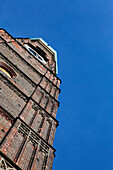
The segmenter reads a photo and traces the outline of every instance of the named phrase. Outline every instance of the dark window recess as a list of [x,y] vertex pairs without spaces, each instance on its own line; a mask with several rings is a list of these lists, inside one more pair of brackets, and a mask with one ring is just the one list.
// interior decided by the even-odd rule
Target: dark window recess
[[41,131],[44,121],[45,118],[43,117],[40,125],[37,133],[39,134]]
[[36,57],[36,53],[30,48],[29,47],[29,51],[35,55]]
[[45,93],[40,92],[41,96],[39,102],[38,103],[40,104],[43,98],[44,94]]
[[43,170],[47,169],[46,168],[47,160],[48,156],[45,156],[44,159],[42,169]]
[[36,49],[39,55],[41,55],[45,60],[47,63],[48,59],[46,57],[46,53],[40,48],[37,46]]
[[39,161],[38,157],[36,160]]
[[53,102],[53,104],[51,108],[51,114],[52,114],[55,106]]
[[[45,61],[47,62],[48,60],[46,56],[46,54],[41,48],[37,46],[38,47],[34,47],[32,44],[28,43],[29,47],[30,47],[37,52],[40,56],[42,56]],[[35,53],[34,51],[32,52]],[[35,55],[37,54],[33,54]]]
[[52,124],[53,123],[50,123],[49,128],[47,134],[46,139],[47,143],[50,135]]
[[3,129],[0,130],[4,133],[5,133],[5,130]]
[[45,95],[45,104],[44,109],[46,109],[49,102],[48,96],[47,98]]

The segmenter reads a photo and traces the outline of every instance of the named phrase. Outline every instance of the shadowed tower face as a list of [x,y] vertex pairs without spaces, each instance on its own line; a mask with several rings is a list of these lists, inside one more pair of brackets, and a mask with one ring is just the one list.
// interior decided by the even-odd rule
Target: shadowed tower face
[[56,128],[58,125],[58,121],[56,120],[56,116],[57,110],[59,105],[58,98],[60,92],[59,88],[61,81],[56,75],[58,71],[57,64],[57,55],[56,51],[51,48],[45,41],[41,39],[19,38],[13,38],[8,32],[3,29],[0,29],[0,169],[6,170],[10,169],[19,170],[17,169],[28,170],[51,170],[52,168],[53,159],[55,155],[55,149],[53,148],[53,144]]

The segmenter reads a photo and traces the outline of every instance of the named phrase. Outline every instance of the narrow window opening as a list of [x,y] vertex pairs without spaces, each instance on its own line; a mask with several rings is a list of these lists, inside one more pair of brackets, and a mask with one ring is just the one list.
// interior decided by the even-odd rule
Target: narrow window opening
[[34,50],[33,50],[30,48],[28,48],[31,53],[36,56],[37,55]]
[[25,46],[31,54],[32,54],[40,61],[45,64],[47,64],[48,59],[47,59],[45,55],[46,55],[46,53],[38,47],[34,47],[32,44],[28,43],[29,44],[25,44]]

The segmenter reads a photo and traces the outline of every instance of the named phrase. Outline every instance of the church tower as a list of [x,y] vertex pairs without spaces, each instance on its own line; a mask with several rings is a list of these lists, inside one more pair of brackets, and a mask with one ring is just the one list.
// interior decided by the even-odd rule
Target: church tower
[[59,88],[61,81],[56,75],[58,71],[57,64],[57,55],[56,51],[47,44],[43,39],[39,38],[13,38],[5,29],[0,29],[0,170],[10,170],[8,169],[17,170],[51,170],[53,161],[55,154],[55,149],[53,148],[53,144],[56,128],[59,123],[56,119],[56,114],[59,106],[58,97],[60,92]]

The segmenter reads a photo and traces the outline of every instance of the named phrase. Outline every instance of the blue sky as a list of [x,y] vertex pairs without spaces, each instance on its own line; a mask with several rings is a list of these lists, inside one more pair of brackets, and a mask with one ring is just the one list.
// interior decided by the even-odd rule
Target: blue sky
[[113,0],[107,0],[62,0],[58,1],[52,0],[10,0],[5,1],[0,1],[0,25],[15,37],[41,37],[55,49],[58,53],[59,72],[58,76],[62,79],[62,84],[61,86],[62,92],[59,98],[61,104],[58,113],[57,118],[60,122],[60,125],[57,129],[54,146],[57,150],[55,160],[54,158],[53,170],[113,170],[113,111],[112,107],[113,91]]

